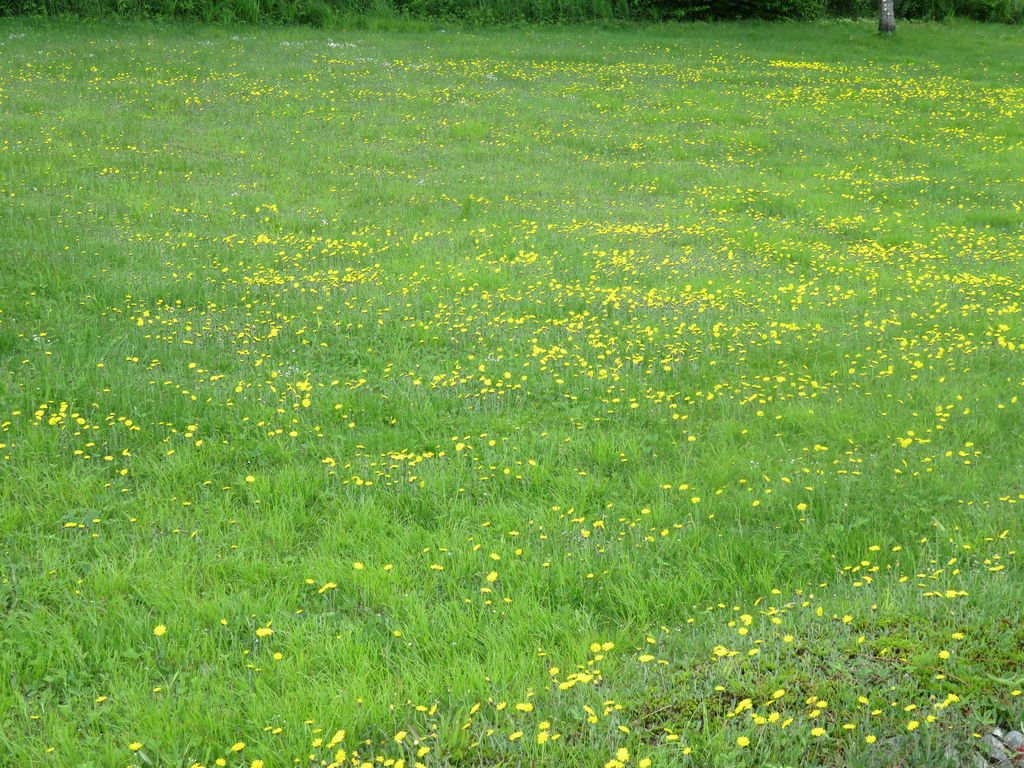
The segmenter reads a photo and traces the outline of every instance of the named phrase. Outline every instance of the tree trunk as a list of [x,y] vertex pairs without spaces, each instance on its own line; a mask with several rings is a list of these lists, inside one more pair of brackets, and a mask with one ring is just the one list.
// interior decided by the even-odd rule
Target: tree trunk
[[879,33],[891,33],[895,31],[894,0],[879,0]]

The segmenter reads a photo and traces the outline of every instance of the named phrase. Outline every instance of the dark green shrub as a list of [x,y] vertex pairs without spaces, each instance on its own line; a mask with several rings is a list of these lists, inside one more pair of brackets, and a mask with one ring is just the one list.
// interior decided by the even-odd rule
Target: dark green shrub
[[910,19],[935,20],[944,20],[956,17],[967,18],[980,21],[1004,23],[1019,23],[1024,21],[1024,0],[896,0],[896,12],[899,17]]
[[827,10],[827,0],[655,0],[651,7],[659,17],[666,19],[742,19],[749,18],[771,20],[794,19],[811,19],[823,17]]
[[954,11],[956,15],[978,20],[1002,23],[1018,23],[1024,20],[1024,0],[962,0],[957,5]]
[[878,12],[877,0],[828,0],[825,11],[825,15],[830,17],[851,19],[870,18],[877,16]]
[[[390,18],[423,19],[465,24],[566,23],[607,20],[814,19],[824,17],[862,18],[877,15],[876,0],[0,0],[0,16],[29,15],[76,15],[82,17],[176,18],[205,21],[296,24],[323,26],[344,18],[350,24]],[[957,17],[1006,23],[1024,22],[1024,0],[895,0],[897,16],[907,19],[940,20]]]

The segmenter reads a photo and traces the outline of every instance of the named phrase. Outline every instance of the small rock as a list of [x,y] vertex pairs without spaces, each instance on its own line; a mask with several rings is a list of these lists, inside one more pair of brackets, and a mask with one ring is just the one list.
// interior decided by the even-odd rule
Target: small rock
[[899,735],[886,738],[879,742],[879,748],[885,748],[896,751],[902,749],[906,740],[906,736]]
[[1010,731],[1003,736],[1002,739],[1005,744],[1017,752],[1024,751],[1024,733],[1017,731]]
[[982,753],[989,761],[1001,766],[1010,764],[1010,752],[1000,738],[993,733],[986,736],[981,740],[981,749]]

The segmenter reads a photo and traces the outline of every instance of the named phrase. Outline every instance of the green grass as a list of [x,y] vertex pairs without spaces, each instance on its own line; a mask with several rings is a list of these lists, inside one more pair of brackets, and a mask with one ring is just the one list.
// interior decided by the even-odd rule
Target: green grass
[[869,23],[383,33],[17,21],[0,25],[0,705],[0,747],[6,765],[269,766],[418,762],[428,766],[922,765],[955,764],[990,727],[1021,725],[1021,571],[1017,556],[1024,491],[1024,181],[1019,29],[905,24],[894,38],[876,37]]

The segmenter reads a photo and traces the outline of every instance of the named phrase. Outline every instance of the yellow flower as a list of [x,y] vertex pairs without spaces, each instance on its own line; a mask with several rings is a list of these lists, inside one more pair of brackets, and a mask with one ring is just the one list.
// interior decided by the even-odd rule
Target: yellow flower
[[268,637],[274,633],[273,629],[269,627],[261,627],[257,629],[255,633],[257,637],[262,638]]
[[745,736],[741,736],[736,739],[736,743],[739,747],[744,748],[750,745],[750,739]]
[[158,637],[162,636],[166,633],[167,629],[165,625],[160,624],[155,626],[153,630],[153,634]]
[[134,752],[137,752],[142,749],[143,745],[141,742],[136,741],[129,744],[128,749]]
[[235,742],[230,749],[231,753],[236,753],[242,751],[245,747],[245,742]]

